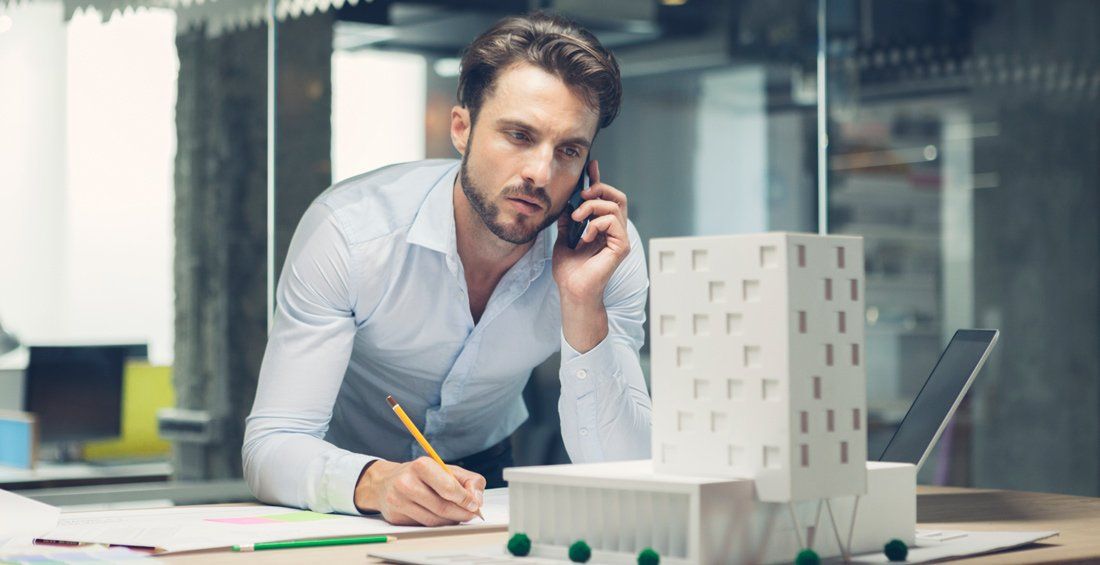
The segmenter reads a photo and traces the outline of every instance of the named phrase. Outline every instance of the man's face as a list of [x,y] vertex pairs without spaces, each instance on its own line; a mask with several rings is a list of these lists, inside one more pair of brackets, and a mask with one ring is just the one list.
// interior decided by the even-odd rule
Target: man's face
[[557,77],[531,65],[519,64],[501,72],[492,91],[487,94],[464,150],[460,178],[464,194],[487,228],[498,237],[513,244],[523,244],[532,241],[540,231],[555,222],[562,211],[581,173],[598,124],[598,113]]

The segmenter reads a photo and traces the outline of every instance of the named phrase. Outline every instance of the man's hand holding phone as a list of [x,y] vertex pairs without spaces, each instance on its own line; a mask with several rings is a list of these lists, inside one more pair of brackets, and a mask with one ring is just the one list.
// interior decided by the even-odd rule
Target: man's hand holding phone
[[[563,332],[567,341],[577,351],[583,353],[598,345],[607,335],[607,319],[603,304],[603,292],[614,271],[631,250],[627,227],[627,198],[623,192],[601,181],[598,161],[588,162],[589,187],[581,192],[583,202],[568,216],[564,213],[557,224],[559,234],[553,257],[553,273],[561,296]],[[571,249],[567,243],[570,220],[580,222],[587,218],[589,222],[575,249]]]

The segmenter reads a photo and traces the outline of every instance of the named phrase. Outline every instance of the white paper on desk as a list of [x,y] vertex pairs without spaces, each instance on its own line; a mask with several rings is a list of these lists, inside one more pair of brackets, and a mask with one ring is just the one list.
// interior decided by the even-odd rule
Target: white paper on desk
[[9,543],[27,543],[35,536],[51,529],[57,525],[61,509],[0,489],[0,548]]
[[117,563],[125,561],[152,560],[147,552],[136,551],[120,547],[107,547],[99,545],[90,545],[75,547],[32,546],[6,547],[0,549],[0,563],[19,565],[23,564],[34,565],[45,563],[67,563],[86,562],[95,563]]
[[[154,548],[159,553],[168,553],[228,547],[237,544],[304,539],[370,535],[394,535],[463,529],[500,528],[508,524],[507,489],[486,490],[482,511],[486,521],[477,519],[462,525],[438,528],[394,526],[375,516],[318,515],[291,508],[259,505],[237,506],[210,506],[66,513],[62,515],[57,527],[41,535],[43,539],[74,542],[110,544]],[[271,520],[275,516],[283,516],[292,521]]]
[[[910,548],[906,560],[909,564],[936,561],[950,558],[976,555],[1006,550],[1043,540],[1057,535],[1058,531],[1018,532],[1010,532],[940,531],[942,541],[938,541],[927,534],[932,532],[919,532],[927,535],[917,535],[915,547]],[[883,552],[872,554],[854,556],[851,563],[889,563]]]

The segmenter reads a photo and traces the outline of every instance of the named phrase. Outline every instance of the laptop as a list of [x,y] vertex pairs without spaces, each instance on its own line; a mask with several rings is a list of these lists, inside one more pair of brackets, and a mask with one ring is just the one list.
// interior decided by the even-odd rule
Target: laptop
[[878,461],[911,463],[919,468],[929,456],[941,435],[996,343],[999,335],[997,330],[964,329],[956,332],[940,357],[898,428],[880,456]]

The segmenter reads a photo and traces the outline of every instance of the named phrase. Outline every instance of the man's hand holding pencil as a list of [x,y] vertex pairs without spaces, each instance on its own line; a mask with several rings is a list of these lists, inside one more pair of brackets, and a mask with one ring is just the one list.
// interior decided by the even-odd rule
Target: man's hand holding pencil
[[445,465],[427,441],[392,397],[386,397],[392,408],[414,437],[431,457],[422,457],[407,463],[400,463],[378,460],[366,468],[355,488],[355,504],[362,511],[379,511],[388,522],[398,525],[415,525],[434,526],[453,525],[479,517],[486,481],[481,475],[456,466]]
[[414,525],[435,526],[452,525],[476,518],[475,512],[480,508],[486,480],[480,475],[455,466],[449,466],[455,477],[447,473],[429,457],[421,457],[408,463],[396,463],[380,459],[367,469],[356,488],[355,498],[356,504],[362,511],[379,511],[387,522],[398,525]]

